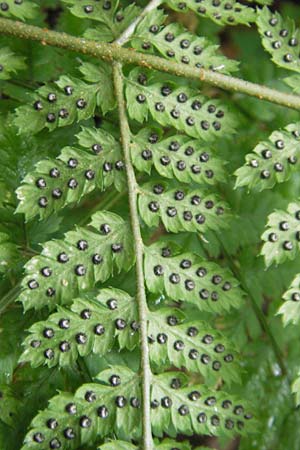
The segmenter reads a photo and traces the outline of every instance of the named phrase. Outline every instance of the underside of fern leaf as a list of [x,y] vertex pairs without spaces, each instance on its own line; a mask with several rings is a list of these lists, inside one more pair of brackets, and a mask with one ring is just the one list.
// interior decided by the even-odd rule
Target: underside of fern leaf
[[[0,188],[4,190],[0,200],[0,295],[0,312],[6,312],[0,326],[3,337],[15,314],[24,321],[16,342],[11,335],[0,350],[0,448],[2,426],[13,427],[19,408],[26,417],[21,432],[22,450],[71,449],[98,450],[193,450],[197,444],[243,450],[275,448],[279,431],[277,411],[283,406],[292,411],[286,374],[295,376],[291,390],[300,401],[299,364],[292,353],[283,361],[292,334],[273,336],[276,324],[269,323],[269,311],[277,310],[285,326],[300,323],[300,277],[297,265],[300,247],[300,202],[292,197],[299,190],[300,126],[296,113],[286,114],[270,106],[259,111],[239,92],[297,109],[300,91],[298,74],[282,79],[296,95],[273,90],[274,78],[267,88],[232,77],[232,72],[251,73],[254,81],[274,70],[267,55],[264,67],[245,68],[232,58],[238,54],[242,27],[230,29],[229,25],[257,25],[263,46],[278,67],[299,72],[299,29],[273,9],[272,0],[176,0],[141,2],[110,0],[64,0],[60,2],[20,0],[0,2],[0,24],[14,18],[46,28],[39,50],[25,41],[16,43],[6,36],[0,49],[1,100],[8,101],[0,117]],[[270,391],[279,393],[273,410],[264,400],[270,377]],[[262,410],[269,409],[264,420],[267,429],[259,437],[257,417]],[[252,27],[242,47],[251,47]],[[283,411],[283,427],[287,425],[290,412]],[[30,405],[31,398],[41,391],[41,399]],[[287,261],[288,269],[273,267]],[[54,35],[57,49],[49,49]],[[54,71],[50,55],[57,55]],[[279,308],[275,303],[282,295],[284,301]],[[224,34],[216,25],[226,26]],[[16,21],[16,30],[25,25]],[[67,31],[63,34],[51,28]]]

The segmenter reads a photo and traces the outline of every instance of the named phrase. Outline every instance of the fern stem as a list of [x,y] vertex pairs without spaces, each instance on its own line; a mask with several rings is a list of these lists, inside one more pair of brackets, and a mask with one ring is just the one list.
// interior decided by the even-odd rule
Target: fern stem
[[248,297],[250,301],[253,310],[259,322],[262,329],[268,337],[276,357],[283,376],[287,375],[287,371],[285,365],[283,356],[280,348],[269,326],[265,316],[260,308],[257,303],[254,296],[252,295],[251,290],[248,285],[243,275],[234,262],[232,258],[226,250],[222,243],[220,239],[219,240],[223,253],[225,254],[227,261],[232,272],[236,278],[240,283],[241,287]]
[[140,15],[136,17],[136,18],[120,36],[115,42],[121,46],[125,44],[130,38],[134,33],[136,27],[143,18],[149,13],[153,10],[157,8],[162,2],[162,0],[151,0],[147,5],[142,11]]
[[117,61],[123,63],[134,64],[184,77],[193,79],[213,85],[226,90],[243,93],[254,97],[297,110],[300,110],[300,96],[290,94],[278,91],[268,87],[250,82],[237,78],[225,75],[209,70],[193,68],[181,63],[173,62],[157,56],[144,54],[131,49],[123,48],[116,44],[100,43],[82,38],[78,38],[65,33],[53,31],[11,20],[0,18],[0,34],[12,36],[20,38],[38,41],[45,45],[53,46],[111,61]]
[[125,102],[123,89],[124,89],[123,77],[121,63],[113,63],[113,74],[115,90],[119,113],[120,130],[128,185],[128,192],[131,224],[134,240],[134,245],[136,257],[136,270],[137,298],[139,313],[141,348],[142,393],[142,406],[143,450],[152,450],[151,413],[150,402],[151,368],[150,369],[148,342],[147,321],[147,314],[148,310],[146,296],[144,281],[143,258],[143,244],[140,227],[137,205],[137,183],[130,155],[130,132],[126,112]]

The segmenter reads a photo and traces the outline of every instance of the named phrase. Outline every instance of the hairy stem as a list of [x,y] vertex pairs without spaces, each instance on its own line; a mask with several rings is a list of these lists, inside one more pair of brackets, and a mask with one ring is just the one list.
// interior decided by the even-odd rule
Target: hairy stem
[[129,26],[120,36],[115,42],[120,45],[122,45],[126,43],[134,33],[136,27],[143,18],[150,12],[155,9],[161,4],[162,0],[151,0],[147,5],[142,11],[140,15],[136,17],[136,18]]
[[7,19],[0,18],[0,34],[38,41],[45,45],[50,45],[66,49],[72,51],[89,55],[106,60],[133,64],[170,73],[187,78],[195,79],[230,91],[239,92],[284,106],[298,110],[300,110],[300,96],[285,93],[267,87],[229,76],[208,70],[193,68],[184,64],[173,62],[157,56],[143,54],[130,49],[120,47],[118,44],[98,43],[94,41],[76,37],[63,33],[52,31],[38,27]]
[[142,412],[143,442],[143,450],[152,450],[151,414],[150,405],[150,395],[151,373],[149,358],[147,323],[147,314],[148,310],[146,296],[144,281],[143,258],[143,243],[141,235],[139,219],[137,207],[137,183],[133,167],[131,162],[130,149],[130,132],[126,112],[125,101],[123,91],[124,87],[121,63],[114,62],[113,67],[113,74],[115,90],[119,113],[120,130],[128,184],[128,192],[131,224],[133,233],[136,258],[136,269],[137,299],[139,312],[141,351],[142,390]]

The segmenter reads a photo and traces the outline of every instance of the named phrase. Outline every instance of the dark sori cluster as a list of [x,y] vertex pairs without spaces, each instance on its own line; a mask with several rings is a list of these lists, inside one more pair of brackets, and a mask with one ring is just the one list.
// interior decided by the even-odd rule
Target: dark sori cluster
[[[46,108],[46,112],[49,108],[49,106],[46,107],[45,104],[40,100],[34,101],[33,108],[37,111],[42,111]],[[47,96],[47,102],[51,105],[53,105],[52,108],[55,109],[55,104],[57,100],[57,95],[51,91]],[[87,104],[86,100],[83,98],[79,98],[74,100],[76,107],[80,110],[86,108]],[[46,114],[45,118],[48,123],[52,123],[56,121],[56,113],[52,111],[53,112],[47,112]],[[58,117],[62,119],[66,119],[69,115],[69,111],[65,108],[61,108],[58,112]],[[73,96],[73,86],[65,86],[64,91],[66,96]]]
[[[185,209],[182,214],[183,220],[189,222],[194,218],[197,224],[201,225],[205,223],[206,219],[205,215],[201,213],[196,213],[194,216],[193,212],[197,210],[197,206],[198,208],[201,203],[202,198],[198,195],[194,195],[186,196],[185,192],[181,190],[174,191],[173,197],[176,202],[186,199],[189,204],[190,204],[191,210]],[[160,204],[158,200],[154,200],[148,203],[148,209],[153,213],[159,212],[160,208]],[[178,213],[178,209],[174,206],[167,206],[166,213],[170,218],[174,218]],[[159,184],[154,185],[152,190],[155,195],[161,195],[164,191],[164,187]],[[209,210],[213,209],[215,205],[212,200],[205,200],[204,207]],[[218,206],[215,210],[215,215],[222,215],[224,212],[224,207]]]
[[[207,152],[203,152],[196,161],[196,164],[192,164],[190,167],[191,172],[196,175],[200,174],[202,170],[200,163],[205,163],[209,161],[209,155]],[[150,148],[146,148],[141,151],[141,157],[146,161],[151,160],[153,156],[153,152]],[[181,146],[178,141],[172,141],[169,145],[167,150],[174,152],[179,150]],[[160,157],[160,163],[164,166],[168,166],[172,161],[170,157],[167,154]],[[192,156],[195,151],[192,146],[188,145],[182,150],[185,156]],[[176,162],[176,169],[179,171],[185,171],[186,167],[186,163],[183,159]],[[214,174],[213,169],[205,169],[205,176],[208,178],[213,178]],[[158,136],[152,134],[149,138],[149,142],[152,144],[156,143],[158,139]]]
[[[78,276],[84,276],[86,273],[86,268],[83,264],[79,264],[73,267],[74,273]],[[69,258],[68,253],[62,252],[58,254],[56,259],[59,264],[65,264],[69,262]],[[89,247],[89,243],[85,240],[78,240],[76,246],[78,251],[86,251]],[[99,253],[94,253],[91,258],[92,263],[95,265],[101,264],[103,262],[103,258]],[[112,253],[118,253],[122,251],[123,247],[123,243],[111,243],[111,249]],[[46,278],[51,277],[52,271],[50,267],[43,267],[40,271],[41,275]],[[109,224],[102,224],[100,228],[101,234],[105,235],[109,234],[111,230]],[[34,279],[28,281],[27,286],[28,284],[29,289],[38,289],[39,285],[38,281]],[[46,292],[46,295],[51,296],[55,295],[55,289],[49,287]]]
[[[262,149],[261,155],[264,159],[268,160],[272,158],[273,157],[272,150],[271,150],[267,148],[263,150]],[[284,169],[283,163],[279,162],[275,162],[273,167],[276,172],[282,172]],[[286,147],[283,140],[278,140],[275,142],[275,146],[277,150],[282,150]],[[270,171],[266,169],[262,169],[264,170],[261,170],[260,175],[262,179],[266,179],[270,178]],[[250,161],[250,166],[254,168],[259,168],[259,161],[256,159],[254,159]],[[288,163],[293,165],[296,164],[297,160],[296,156],[292,156],[287,158]],[[299,137],[298,133],[296,131],[295,137]]]
[[[173,95],[173,90],[167,85],[163,85],[160,90],[160,94],[163,99],[154,103],[154,107],[157,112],[162,113],[166,112],[166,107],[164,103],[163,98],[170,97],[169,99],[171,104],[176,105],[169,111],[169,115],[176,120],[183,116],[186,124],[192,128],[196,123],[197,115],[193,115],[193,112],[197,112],[201,110],[203,105],[199,99],[189,99],[188,95],[184,92],[178,92],[178,88],[175,95]],[[220,120],[224,118],[224,111],[218,110],[214,104],[207,105],[207,112],[214,115],[216,118],[211,119],[207,115],[207,119],[199,121],[201,128],[205,131],[209,130],[211,126],[217,131],[221,130],[221,124]],[[141,104],[148,102],[151,103],[151,98],[147,97],[147,92],[144,93],[139,93],[136,97],[136,101]],[[147,82],[147,76],[142,73],[138,77],[138,81],[141,85],[145,86]],[[182,104],[187,104],[190,109],[190,113],[186,113],[185,108],[182,112],[180,105]],[[168,161],[161,163],[167,166]]]
[[[269,39],[274,50],[278,50],[282,48],[283,42],[292,48],[299,46],[299,42],[297,38],[290,35],[289,30],[284,28],[279,31],[279,34],[276,29],[275,36],[273,36],[272,28],[264,32],[265,36]],[[283,61],[287,63],[293,62],[293,55],[290,53],[285,53],[283,56]],[[278,24],[278,20],[276,17],[272,17],[269,21],[269,25],[274,28]]]

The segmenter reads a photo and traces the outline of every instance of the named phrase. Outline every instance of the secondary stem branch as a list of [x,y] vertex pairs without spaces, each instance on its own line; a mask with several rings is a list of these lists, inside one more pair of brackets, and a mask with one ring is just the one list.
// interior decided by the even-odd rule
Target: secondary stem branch
[[282,375],[286,375],[287,373],[282,353],[272,332],[264,315],[251,292],[242,274],[235,264],[232,258],[228,253],[220,240],[221,246],[231,270],[237,279],[240,283],[241,287],[249,298],[252,308],[260,324],[262,329],[268,337],[281,370]]
[[147,314],[148,310],[144,282],[143,257],[143,243],[141,235],[139,219],[137,208],[137,183],[133,167],[131,162],[130,149],[130,132],[126,114],[125,101],[123,92],[124,88],[122,69],[120,63],[115,62],[113,65],[113,74],[115,90],[119,113],[120,130],[128,184],[128,191],[131,223],[133,235],[136,258],[137,301],[138,303],[140,328],[141,354],[142,386],[142,394],[143,412],[142,416],[143,438],[143,450],[152,450],[151,414],[150,405],[150,397],[151,371],[149,361],[148,336],[147,325]]
[[147,55],[137,52],[132,49],[122,48],[118,44],[98,43],[94,41],[75,37],[67,34],[49,30],[15,21],[7,19],[0,18],[0,34],[3,34],[20,38],[38,41],[45,45],[50,45],[108,60],[137,65],[170,73],[187,78],[194,79],[228,90],[242,93],[294,109],[300,110],[300,96],[285,93],[260,85],[232,77],[208,70],[190,67],[184,64],[177,63],[154,55]]

